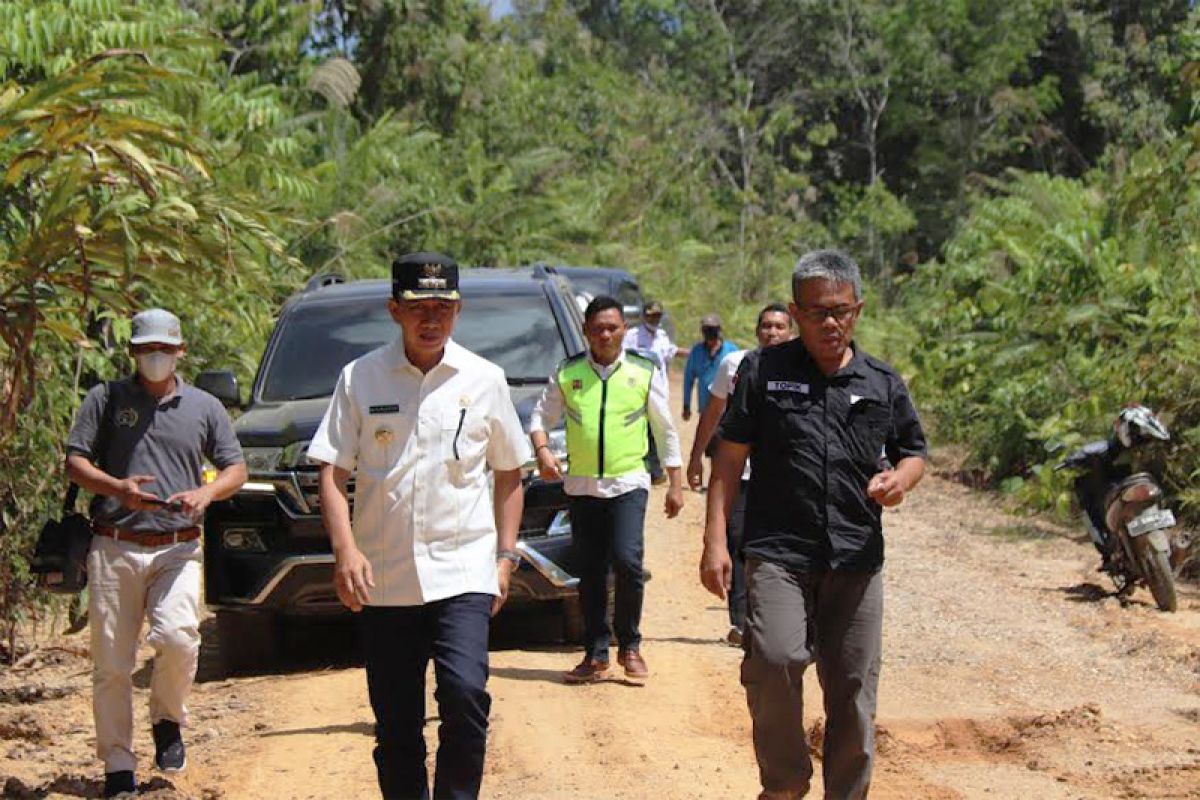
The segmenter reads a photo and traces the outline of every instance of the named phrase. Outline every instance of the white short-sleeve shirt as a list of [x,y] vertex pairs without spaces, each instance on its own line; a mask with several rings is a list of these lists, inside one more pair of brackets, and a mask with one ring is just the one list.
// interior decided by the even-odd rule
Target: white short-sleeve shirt
[[309,458],[354,471],[353,533],[358,548],[371,564],[375,583],[370,604],[384,606],[415,606],[470,592],[497,594],[496,532],[489,470],[515,470],[532,459],[529,442],[514,408],[502,368],[448,340],[441,363],[425,374],[408,362],[400,339],[352,362],[343,369],[329,407],[308,449]]
[[661,326],[652,330],[643,323],[627,330],[623,340],[623,349],[634,350],[650,358],[661,368],[665,370],[670,362],[675,356],[679,349],[670,339],[665,330]]
[[[739,367],[748,350],[737,350],[725,356],[718,366],[716,374],[709,388],[710,395],[719,399],[726,400],[732,394],[736,381],[736,375]],[[751,472],[750,458],[748,458],[743,471],[742,480],[749,480]]]

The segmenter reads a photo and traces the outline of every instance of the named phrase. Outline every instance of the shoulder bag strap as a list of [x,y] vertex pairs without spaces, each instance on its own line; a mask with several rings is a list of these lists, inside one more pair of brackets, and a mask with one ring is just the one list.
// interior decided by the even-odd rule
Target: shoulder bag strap
[[[110,408],[114,381],[105,381],[105,397],[100,426],[96,439],[95,451],[100,454],[107,444],[111,422]],[[63,516],[74,513],[80,488],[75,482],[70,482],[64,499],[63,510]],[[94,464],[100,461],[98,457],[93,460]]]

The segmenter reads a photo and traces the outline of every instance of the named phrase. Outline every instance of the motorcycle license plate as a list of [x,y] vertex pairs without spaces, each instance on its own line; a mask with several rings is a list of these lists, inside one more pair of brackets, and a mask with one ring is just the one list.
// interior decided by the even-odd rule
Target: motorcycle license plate
[[1135,537],[1153,531],[1173,527],[1177,522],[1171,510],[1167,509],[1150,508],[1129,522],[1126,526],[1130,536]]

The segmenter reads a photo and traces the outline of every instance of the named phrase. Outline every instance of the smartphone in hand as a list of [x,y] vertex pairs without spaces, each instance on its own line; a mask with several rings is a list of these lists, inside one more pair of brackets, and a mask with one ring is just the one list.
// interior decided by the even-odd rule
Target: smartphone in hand
[[183,505],[178,501],[168,502],[157,497],[152,499],[145,499],[144,502],[162,509],[163,510],[174,513],[180,513],[184,511]]

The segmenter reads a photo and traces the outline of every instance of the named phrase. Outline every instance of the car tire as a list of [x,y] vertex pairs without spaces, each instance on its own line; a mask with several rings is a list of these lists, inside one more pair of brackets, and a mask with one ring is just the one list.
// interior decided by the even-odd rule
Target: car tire
[[582,645],[585,627],[583,612],[578,594],[565,598],[561,602],[562,638],[564,642],[570,645]]
[[276,663],[280,655],[281,631],[275,615],[265,612],[218,611],[202,631],[200,664],[197,676],[202,680],[216,680],[235,675],[262,670]]
[[[581,602],[578,594],[574,594],[561,600],[562,639],[568,645],[584,645],[585,622]],[[615,603],[613,587],[610,583],[606,617],[611,631],[613,630],[613,616]],[[615,634],[613,640],[615,644]]]

